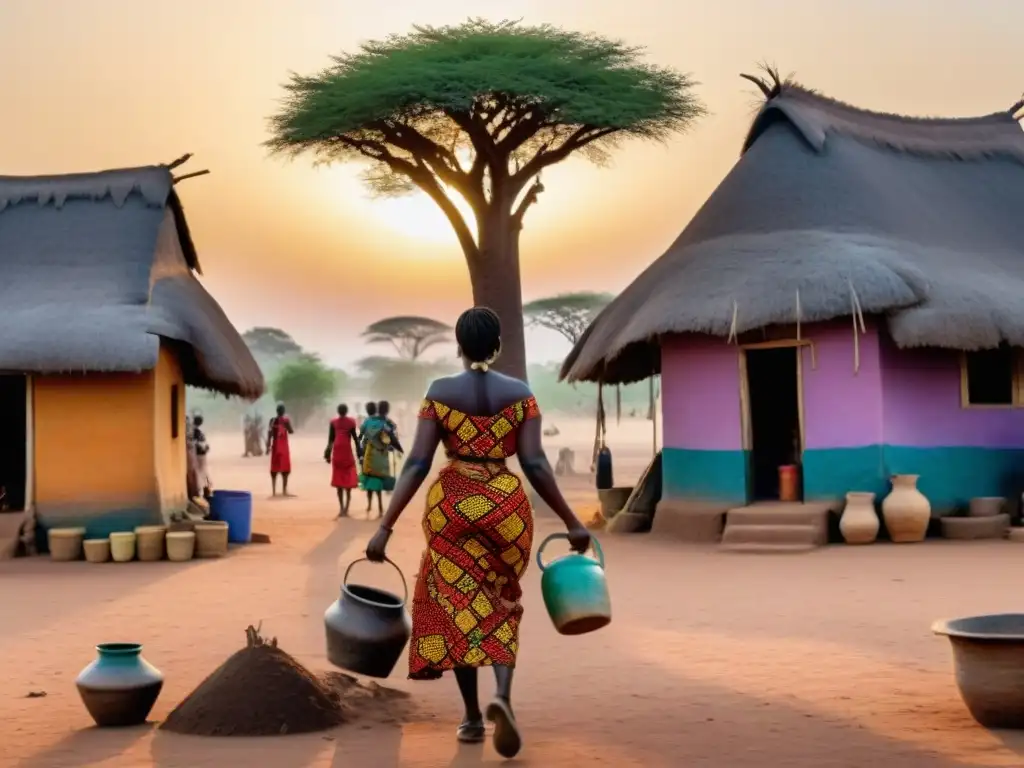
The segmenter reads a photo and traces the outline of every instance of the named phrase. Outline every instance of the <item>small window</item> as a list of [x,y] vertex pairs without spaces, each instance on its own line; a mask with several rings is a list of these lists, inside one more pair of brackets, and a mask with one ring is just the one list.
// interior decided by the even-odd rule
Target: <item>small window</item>
[[172,439],[177,439],[179,436],[179,388],[178,384],[171,385],[170,402],[171,434]]
[[968,352],[964,355],[965,405],[978,406],[1011,406],[1017,403],[1016,368],[1016,353],[1011,347],[1003,346],[998,348]]

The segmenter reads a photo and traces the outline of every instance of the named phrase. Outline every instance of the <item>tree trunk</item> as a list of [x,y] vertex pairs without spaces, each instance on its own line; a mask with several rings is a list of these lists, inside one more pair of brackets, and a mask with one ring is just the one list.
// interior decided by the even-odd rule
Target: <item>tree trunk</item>
[[502,325],[502,353],[493,367],[501,372],[527,382],[527,374],[521,281],[519,259],[519,231],[512,226],[509,213],[497,203],[486,216],[479,229],[479,257],[470,260],[469,269],[475,306],[488,306],[498,314]]

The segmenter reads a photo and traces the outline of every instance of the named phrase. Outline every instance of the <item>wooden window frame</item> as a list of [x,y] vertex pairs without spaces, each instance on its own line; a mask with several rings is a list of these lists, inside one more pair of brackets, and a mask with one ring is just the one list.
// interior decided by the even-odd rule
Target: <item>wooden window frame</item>
[[1024,355],[1020,349],[1013,347],[1013,379],[1012,383],[1013,397],[1013,402],[1008,404],[975,404],[969,402],[969,386],[967,357],[969,353],[961,350],[959,357],[960,377],[960,400],[962,409],[1001,410],[1020,408],[1024,407]]

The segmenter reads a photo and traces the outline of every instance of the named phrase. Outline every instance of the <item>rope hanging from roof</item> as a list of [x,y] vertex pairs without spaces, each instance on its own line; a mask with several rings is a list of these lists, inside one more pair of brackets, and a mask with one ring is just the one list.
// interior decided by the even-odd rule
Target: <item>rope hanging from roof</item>
[[738,303],[734,298],[733,303],[733,307],[732,316],[729,334],[727,341],[727,345],[729,343],[738,342],[738,335],[737,331],[738,321]]
[[866,328],[859,300],[851,279],[847,278],[851,294],[851,303],[854,337],[854,375],[859,373],[860,360],[859,339],[859,334],[866,334]]

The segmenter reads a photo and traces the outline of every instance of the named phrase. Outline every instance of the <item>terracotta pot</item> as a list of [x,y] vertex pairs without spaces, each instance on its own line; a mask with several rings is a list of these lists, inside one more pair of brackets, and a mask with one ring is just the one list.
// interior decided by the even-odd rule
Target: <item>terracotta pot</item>
[[969,503],[968,514],[969,517],[994,517],[998,515],[1003,514],[1006,503],[1005,499],[1001,497],[976,497],[971,499]]
[[84,552],[86,561],[92,563],[105,563],[110,560],[111,553],[110,542],[108,538],[102,538],[100,539],[86,539],[83,543]]
[[138,560],[148,562],[163,560],[166,529],[164,526],[140,526],[135,528],[136,542],[136,553]]
[[55,561],[74,561],[82,558],[85,529],[78,527],[72,528],[53,528],[48,531],[48,541],[51,559]]
[[115,532],[110,534],[111,555],[114,562],[128,562],[134,559],[135,553],[136,535],[132,532]]
[[191,560],[194,554],[196,537],[195,532],[186,532],[174,532],[166,534],[166,544],[168,560],[176,562],[181,562]]
[[846,504],[838,526],[847,544],[867,544],[875,541],[880,527],[880,523],[874,507],[875,494],[868,492],[851,492],[846,494]]
[[226,554],[228,550],[228,523],[221,521],[206,521],[196,523],[194,529],[196,537],[195,556],[201,558],[220,557]]
[[141,645],[132,643],[108,643],[97,646],[98,658],[82,670],[75,682],[83,702],[96,724],[101,727],[131,726],[144,723],[162,689],[163,674],[141,657]]
[[891,540],[896,543],[906,543],[919,542],[924,540],[930,520],[931,511],[930,502],[917,488],[918,475],[895,475],[891,478],[892,490],[882,503],[883,518]]

